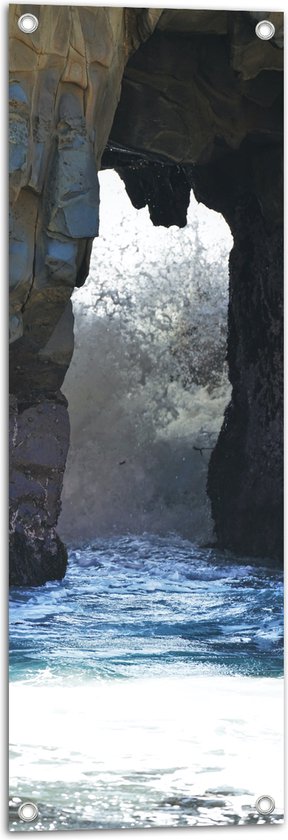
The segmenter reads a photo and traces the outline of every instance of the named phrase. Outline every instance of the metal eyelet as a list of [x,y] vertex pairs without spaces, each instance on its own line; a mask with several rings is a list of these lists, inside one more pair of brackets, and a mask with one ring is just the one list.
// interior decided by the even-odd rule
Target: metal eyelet
[[31,822],[35,820],[39,816],[39,812],[37,806],[35,803],[29,802],[24,802],[19,806],[18,811],[18,815],[21,820],[25,822]]
[[33,14],[29,13],[24,13],[18,20],[18,26],[23,33],[29,34],[34,32],[38,28],[39,22],[37,17]]
[[268,40],[272,38],[275,34],[275,27],[273,23],[271,21],[267,20],[263,20],[258,22],[255,28],[256,36],[262,40]]
[[255,807],[256,809],[261,816],[266,816],[271,814],[275,809],[275,802],[273,798],[269,795],[262,795],[256,800]]

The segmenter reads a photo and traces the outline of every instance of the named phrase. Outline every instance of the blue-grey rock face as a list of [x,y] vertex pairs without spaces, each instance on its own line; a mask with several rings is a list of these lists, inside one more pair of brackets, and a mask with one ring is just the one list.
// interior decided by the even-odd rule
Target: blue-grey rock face
[[126,55],[120,47],[124,38],[124,10],[86,10],[48,6],[36,7],[40,27],[32,34],[23,34],[18,27],[19,8],[13,5],[10,9],[10,225],[10,318],[11,362],[10,388],[12,392],[11,481],[10,529],[11,535],[10,578],[12,583],[38,583],[65,574],[66,553],[55,531],[60,508],[60,495],[69,440],[69,421],[66,401],[59,391],[73,351],[73,323],[69,299],[75,283],[83,281],[88,270],[90,240],[98,234],[99,206],[97,169],[114,114]]

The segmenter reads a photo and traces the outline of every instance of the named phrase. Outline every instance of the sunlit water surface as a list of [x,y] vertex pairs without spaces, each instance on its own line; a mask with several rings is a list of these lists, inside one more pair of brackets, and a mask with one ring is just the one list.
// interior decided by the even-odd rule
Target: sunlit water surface
[[[256,565],[248,560],[240,562],[230,554],[197,547],[177,537],[164,538],[145,536],[138,538],[127,537],[102,540],[70,552],[68,572],[64,580],[33,589],[12,588],[10,610],[11,672],[10,695],[10,829],[19,831],[102,828],[166,827],[237,824],[282,821],[283,810],[282,577],[265,563]],[[20,822],[16,809],[24,799],[38,803],[40,818],[31,824]],[[277,803],[272,817],[260,818],[254,807],[257,796],[270,793]]]

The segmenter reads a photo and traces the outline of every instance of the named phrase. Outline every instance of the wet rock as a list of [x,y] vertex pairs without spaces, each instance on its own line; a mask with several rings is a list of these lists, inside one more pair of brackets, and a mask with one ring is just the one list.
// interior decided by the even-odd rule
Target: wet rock
[[69,421],[66,399],[59,394],[56,400],[35,400],[27,405],[20,403],[15,397],[11,399],[10,414],[10,504],[9,510],[10,532],[10,584],[20,586],[40,585],[46,581],[63,577],[66,571],[67,553],[55,529],[60,511],[60,499],[65,465],[69,442]]

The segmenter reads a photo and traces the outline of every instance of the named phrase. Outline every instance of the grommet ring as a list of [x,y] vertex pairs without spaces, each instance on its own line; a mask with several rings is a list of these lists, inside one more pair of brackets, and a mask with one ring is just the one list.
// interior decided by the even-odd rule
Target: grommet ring
[[18,811],[18,815],[21,820],[25,822],[31,822],[35,820],[39,816],[39,812],[37,807],[34,803],[30,802],[25,802],[20,805]]
[[25,34],[29,34],[37,30],[39,23],[38,18],[34,14],[28,13],[24,13],[18,20],[18,26]]
[[273,798],[269,795],[262,795],[256,800],[255,807],[258,812],[261,816],[266,816],[271,814],[275,809],[275,802]]
[[273,23],[271,21],[267,20],[263,20],[258,22],[255,28],[255,30],[257,37],[263,40],[268,40],[272,38],[275,34],[275,27]]

